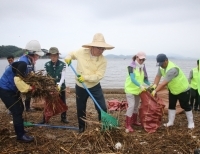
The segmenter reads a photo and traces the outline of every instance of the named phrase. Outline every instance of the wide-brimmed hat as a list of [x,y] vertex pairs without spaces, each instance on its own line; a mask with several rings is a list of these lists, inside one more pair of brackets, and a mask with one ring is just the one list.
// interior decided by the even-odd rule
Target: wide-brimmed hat
[[96,33],[93,38],[93,39],[92,43],[86,44],[81,46],[84,47],[88,48],[93,47],[101,47],[106,49],[107,50],[113,49],[114,47],[106,43],[104,37],[101,33]]
[[58,48],[56,47],[52,47],[48,50],[50,51],[45,55],[56,54],[60,54]]
[[158,54],[156,58],[157,62],[157,66],[162,66],[163,63],[167,60],[168,60],[167,56],[164,54]]

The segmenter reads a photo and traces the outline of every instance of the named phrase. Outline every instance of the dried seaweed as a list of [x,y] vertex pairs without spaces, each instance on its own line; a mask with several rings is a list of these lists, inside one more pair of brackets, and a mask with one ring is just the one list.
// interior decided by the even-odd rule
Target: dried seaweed
[[25,94],[35,99],[48,99],[48,102],[51,103],[58,102],[59,98],[59,92],[55,82],[55,79],[50,76],[49,75],[44,72],[46,71],[41,70],[40,71],[33,73],[29,73],[27,76],[23,77],[25,78],[21,77],[23,81],[24,81],[28,84],[34,87],[34,90],[27,93]]
[[[187,120],[185,114],[179,114],[176,116],[175,125],[169,128],[166,128],[162,125],[155,133],[149,134],[141,127],[137,126],[133,126],[135,133],[125,133],[124,124],[124,112],[117,112],[121,126],[120,129],[116,129],[111,131],[101,132],[97,119],[96,111],[93,102],[89,98],[88,103],[87,117],[88,123],[87,128],[85,132],[81,134],[75,131],[56,129],[33,127],[26,128],[29,134],[35,137],[35,141],[27,144],[18,143],[15,138],[9,138],[14,135],[13,128],[9,123],[10,116],[0,110],[0,152],[12,154],[16,153],[20,154],[29,153],[33,154],[42,153],[47,154],[51,153],[56,154],[129,154],[127,153],[134,154],[188,154],[193,153],[194,150],[200,146],[200,119],[199,121],[200,112],[195,112],[194,115],[195,127],[192,131],[187,128]],[[70,122],[70,126],[74,125],[77,126],[77,120],[75,99],[75,95],[71,94],[68,98],[68,103],[69,109],[67,113]],[[29,121],[38,122],[38,116],[40,120],[41,111],[36,111],[27,114]],[[63,125],[60,121],[60,115],[51,118],[50,124],[55,125]],[[124,99],[125,95],[106,94],[106,99],[114,98]],[[116,149],[115,145],[119,141],[122,145],[121,149]],[[113,112],[112,114],[117,114]],[[165,123],[167,119],[165,118]]]

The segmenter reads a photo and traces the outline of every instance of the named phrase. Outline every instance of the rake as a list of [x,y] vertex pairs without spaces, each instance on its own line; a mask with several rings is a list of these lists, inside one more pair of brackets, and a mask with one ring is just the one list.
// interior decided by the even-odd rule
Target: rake
[[53,125],[41,124],[34,124],[30,122],[24,122],[24,126],[27,127],[35,126],[42,127],[56,128],[66,129],[75,130],[79,130],[79,128],[78,127],[66,126],[57,126]]
[[[85,83],[82,82],[82,84],[85,89],[88,93],[94,102],[95,104],[99,109],[101,113],[101,122],[102,126],[101,124],[102,130],[104,130],[105,132],[105,130],[114,128],[118,127],[119,123],[118,125],[118,120],[104,111],[102,109],[93,96],[90,92],[88,88],[86,87]],[[69,65],[77,77],[78,77],[78,74],[77,73],[71,64],[71,62]]]

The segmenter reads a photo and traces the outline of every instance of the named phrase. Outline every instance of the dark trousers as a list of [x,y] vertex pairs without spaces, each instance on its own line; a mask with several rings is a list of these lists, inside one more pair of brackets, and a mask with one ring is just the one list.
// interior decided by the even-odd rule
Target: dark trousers
[[186,91],[181,93],[177,95],[172,94],[169,90],[169,109],[175,110],[176,109],[176,105],[178,99],[181,107],[182,108],[186,111],[191,111],[191,108],[189,104],[190,94],[190,90],[188,90]]
[[[64,104],[66,104],[66,91],[64,90],[60,92],[60,97]],[[66,119],[66,111],[62,113],[61,114],[61,119]]]
[[198,103],[200,109],[200,94],[198,94]]
[[30,96],[26,96],[25,103],[25,109],[27,110],[31,109],[30,108],[31,97]]
[[198,95],[198,90],[196,90],[192,88],[189,90],[191,91],[190,100],[190,105],[192,108],[193,110],[193,106],[195,109],[198,109],[199,104],[198,100],[199,94]]
[[20,94],[16,94],[16,92],[5,90],[1,88],[0,89],[0,96],[7,109],[9,109],[11,111],[13,119],[13,122],[14,128],[18,138],[22,137],[24,134],[24,130],[23,119],[22,114],[23,116],[24,106],[22,100],[20,96]]
[[[76,94],[76,100],[77,110],[77,114],[79,126],[79,128],[85,128],[85,122],[80,118],[85,118],[86,116],[86,106],[87,100],[89,96],[89,95],[85,89],[77,85],[75,86]],[[107,109],[104,96],[103,93],[100,83],[95,86],[91,88],[89,88],[90,93],[91,93],[101,108],[106,112],[107,112]],[[98,119],[101,120],[101,114],[99,109],[95,104],[95,107],[98,113]]]

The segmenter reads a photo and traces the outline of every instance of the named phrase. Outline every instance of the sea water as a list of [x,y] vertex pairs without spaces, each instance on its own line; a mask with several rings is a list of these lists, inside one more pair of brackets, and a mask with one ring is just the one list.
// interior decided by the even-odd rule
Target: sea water
[[[106,88],[113,89],[122,88],[124,87],[124,83],[127,75],[127,68],[128,67],[132,60],[127,58],[128,59],[122,59],[119,58],[115,59],[107,59],[107,67],[106,72],[104,77],[101,81],[101,84],[102,88]],[[192,68],[196,67],[196,60],[174,59],[170,60],[173,62],[181,68],[186,76],[187,78]],[[145,62],[146,67],[150,83],[151,82],[152,83],[157,73],[158,68],[156,65],[156,60],[154,59],[147,59]],[[70,87],[70,88],[74,88],[75,86],[75,76],[73,72],[70,67],[67,66],[66,73],[66,77],[65,79],[66,85]],[[39,59],[36,64],[36,70],[39,70],[44,69],[44,64],[51,59]],[[6,67],[8,64],[7,59],[0,59],[0,76],[2,76],[3,72],[4,72]],[[76,70],[76,62],[75,60],[71,62],[73,66]],[[63,61],[63,58],[59,60]]]

